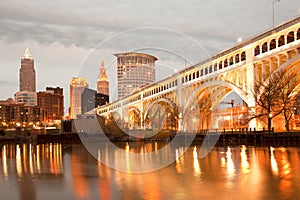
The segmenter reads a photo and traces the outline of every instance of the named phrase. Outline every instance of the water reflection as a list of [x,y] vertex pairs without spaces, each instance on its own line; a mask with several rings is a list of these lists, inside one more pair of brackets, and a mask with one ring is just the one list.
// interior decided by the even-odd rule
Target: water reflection
[[194,161],[193,163],[194,173],[197,178],[200,174],[201,172],[201,171],[198,159],[197,147],[195,145],[193,152],[193,161]]
[[243,173],[247,174],[248,173],[250,172],[248,159],[246,151],[247,150],[246,146],[242,145],[241,148],[241,154],[240,152],[241,160],[241,165]]
[[270,157],[271,167],[272,171],[275,176],[278,176],[278,167],[277,162],[275,158],[274,151],[275,149],[272,147],[270,147]]
[[[173,152],[176,158],[175,162],[158,171],[143,174],[127,173],[111,169],[93,158],[82,145],[65,145],[48,143],[50,144],[6,144],[0,146],[0,186],[0,191],[4,199],[202,199],[297,199],[300,194],[300,148],[258,148],[242,146],[238,147],[224,147],[214,148],[205,158],[199,158],[200,145],[191,147],[183,156],[179,156],[184,149],[180,147],[166,150],[165,155],[156,159],[166,159]],[[151,164],[151,160],[146,157],[136,160],[116,150],[113,152],[114,156],[110,158],[111,152],[106,146],[97,150],[98,158],[117,163],[122,159],[126,160],[129,169],[139,162],[146,164]],[[148,152],[156,151],[160,147],[159,143],[125,143],[120,145],[124,151],[144,154]]]

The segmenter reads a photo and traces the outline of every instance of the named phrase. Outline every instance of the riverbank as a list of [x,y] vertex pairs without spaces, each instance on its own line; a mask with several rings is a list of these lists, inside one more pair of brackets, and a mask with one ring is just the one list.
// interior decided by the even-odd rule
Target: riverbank
[[[220,134],[218,140],[216,144],[218,146],[236,145],[259,146],[300,146],[300,132],[292,132],[270,133],[233,133],[224,133]],[[0,143],[25,143],[29,142],[44,143],[60,143],[64,144],[73,143],[81,143],[81,139],[77,133],[64,133],[62,134],[51,134],[31,136],[27,136],[21,135],[6,137],[0,137]],[[181,135],[176,135],[176,133],[168,133],[163,132],[154,137],[148,138],[135,138],[127,136],[118,137],[118,136],[113,134],[108,136],[103,135],[103,137],[107,137],[113,142],[169,142],[174,139],[175,135],[181,142],[185,140],[192,134],[186,133],[177,133]],[[207,134],[203,133],[197,133],[193,140],[193,145],[197,145],[202,144],[206,137],[206,142],[211,142],[209,137],[218,137],[217,133],[211,133]]]

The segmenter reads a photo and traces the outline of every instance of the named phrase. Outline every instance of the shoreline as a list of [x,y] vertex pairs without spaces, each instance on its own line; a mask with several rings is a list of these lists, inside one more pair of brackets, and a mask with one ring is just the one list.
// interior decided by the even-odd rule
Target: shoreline
[[[282,132],[280,133],[253,133],[249,134],[245,133],[224,133],[219,136],[216,146],[240,145],[253,146],[300,146],[300,132]],[[0,143],[34,143],[38,144],[49,143],[54,143],[71,144],[82,143],[80,136],[76,133],[65,133],[61,134],[51,134],[31,136],[22,136],[0,137]],[[173,133],[168,136],[161,137],[155,138],[142,138],[124,137],[120,137],[108,135],[104,136],[109,138],[111,142],[115,143],[124,142],[139,142],[143,143],[156,142],[160,142],[169,143],[175,136]],[[205,134],[197,134],[193,140],[192,145],[198,145],[202,144],[205,138],[208,139]],[[185,140],[190,134],[183,134],[178,136],[180,140]],[[94,138],[88,137],[89,140],[93,140]],[[99,140],[99,138],[95,138],[95,141]]]

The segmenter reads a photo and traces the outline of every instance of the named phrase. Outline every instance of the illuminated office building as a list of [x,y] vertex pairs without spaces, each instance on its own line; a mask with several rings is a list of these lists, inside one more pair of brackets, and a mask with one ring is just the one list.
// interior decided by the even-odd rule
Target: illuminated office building
[[146,54],[142,53],[128,52],[126,53],[119,53],[114,55],[117,57],[117,66],[118,88],[118,97],[119,99],[130,94],[140,87],[155,82],[155,61],[159,59],[151,55]]
[[72,119],[76,119],[77,115],[83,114],[81,112],[81,96],[85,88],[88,88],[89,85],[88,84],[86,78],[77,78],[73,77],[70,86],[70,118]]

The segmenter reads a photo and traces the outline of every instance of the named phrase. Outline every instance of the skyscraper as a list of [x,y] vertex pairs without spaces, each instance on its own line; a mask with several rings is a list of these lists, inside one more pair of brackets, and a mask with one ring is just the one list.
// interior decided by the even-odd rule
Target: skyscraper
[[81,96],[85,88],[88,88],[88,84],[86,78],[77,78],[73,77],[70,86],[70,118],[72,119],[76,119],[76,116],[82,114],[81,111]]
[[104,66],[104,59],[101,59],[100,72],[98,76],[97,87],[97,93],[107,95],[109,95],[109,83],[108,78],[106,72],[106,70]]
[[28,48],[27,48],[22,58],[21,59],[21,66],[19,76],[19,87],[20,91],[26,91],[35,92],[36,90],[36,76],[34,66],[34,60]]
[[19,104],[23,104],[26,106],[36,106],[37,104],[36,83],[36,76],[34,66],[34,60],[28,48],[26,48],[25,52],[22,57],[21,60],[21,66],[19,74],[19,92],[15,93],[14,98],[15,96],[15,102]]
[[155,82],[155,61],[159,59],[151,55],[146,54],[142,53],[129,52],[127,53],[119,53],[114,55],[117,57],[117,65],[118,87],[118,99],[128,95],[133,92],[138,88],[151,83]]

